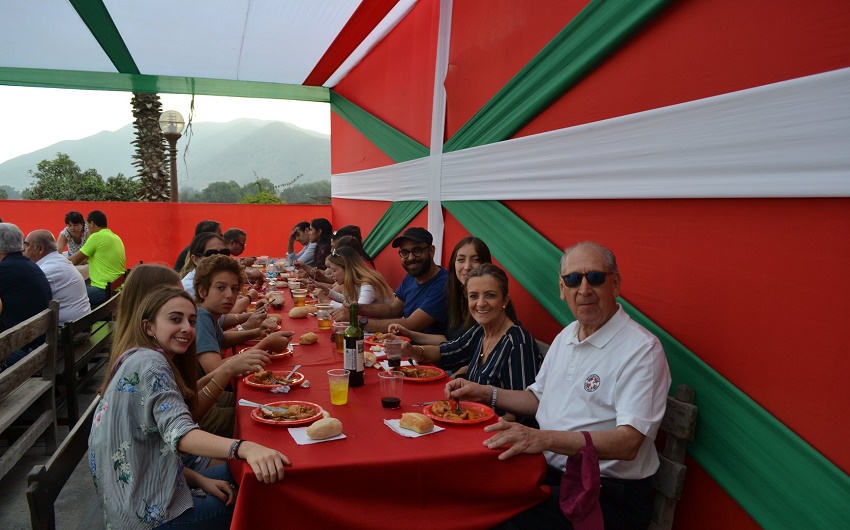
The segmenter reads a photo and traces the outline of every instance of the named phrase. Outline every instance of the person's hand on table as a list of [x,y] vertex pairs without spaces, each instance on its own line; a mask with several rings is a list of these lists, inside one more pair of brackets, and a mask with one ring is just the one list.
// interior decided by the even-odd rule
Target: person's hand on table
[[484,446],[490,449],[498,449],[509,444],[510,447],[498,456],[498,460],[505,460],[518,454],[535,454],[543,452],[547,447],[546,441],[547,431],[530,428],[518,423],[508,421],[500,417],[496,423],[484,427],[485,432],[495,432],[496,434],[483,442]]
[[266,317],[262,322],[260,326],[264,334],[268,334],[277,331],[278,326],[280,322],[278,318],[266,316]]
[[275,352],[282,352],[287,348],[291,341],[291,338],[294,333],[293,331],[278,331],[269,334],[258,343],[257,348],[265,350],[269,350]]
[[236,355],[232,356],[225,360],[222,366],[227,372],[230,378],[236,377],[248,373],[254,373],[264,368],[271,360],[267,352],[259,348],[252,348]]
[[244,329],[255,329],[261,326],[266,319],[267,318],[266,311],[257,310],[251,313],[247,321],[242,325]]
[[490,385],[483,385],[469,381],[465,379],[455,379],[448,382],[444,389],[445,398],[449,400],[459,399],[489,404],[491,399],[492,391]]
[[331,310],[331,315],[332,319],[336,322],[347,322],[349,319],[349,308],[344,306]]
[[402,325],[397,323],[393,323],[388,326],[388,333],[393,335],[406,337],[410,337],[410,330]]
[[256,300],[255,305],[255,311],[260,311],[264,312],[264,313],[268,311],[268,307],[269,303],[267,299],[263,298]]
[[292,464],[287,456],[277,451],[246,440],[238,447],[238,456],[243,459],[249,464],[257,479],[265,483],[272,483],[284,479],[284,466],[288,466]]

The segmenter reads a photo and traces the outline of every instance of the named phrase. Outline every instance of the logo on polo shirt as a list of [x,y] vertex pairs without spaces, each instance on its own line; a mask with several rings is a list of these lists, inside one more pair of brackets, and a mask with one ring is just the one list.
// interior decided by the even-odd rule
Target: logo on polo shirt
[[587,392],[592,392],[596,391],[599,387],[601,383],[601,378],[596,374],[592,374],[587,377],[584,383],[584,390]]

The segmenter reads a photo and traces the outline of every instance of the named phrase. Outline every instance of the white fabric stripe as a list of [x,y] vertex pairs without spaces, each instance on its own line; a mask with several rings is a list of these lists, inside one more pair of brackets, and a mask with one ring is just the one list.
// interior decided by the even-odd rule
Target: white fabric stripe
[[[529,200],[619,198],[811,197],[850,196],[850,72],[848,68],[620,117],[442,155],[442,200]],[[382,177],[399,182],[391,167],[380,169]],[[427,174],[407,170],[403,179],[425,179]],[[357,173],[360,186],[371,180],[371,170]],[[385,189],[391,200],[425,200],[426,194],[402,199]],[[348,198],[375,198],[363,193],[351,193]],[[405,191],[414,192],[415,186],[408,186]]]
[[451,31],[452,0],[441,0],[438,39],[437,45],[432,113],[429,162],[427,179],[429,184],[428,206],[428,229],[434,237],[435,254],[438,258],[442,256],[444,223],[441,201],[442,162],[445,122],[446,101],[445,80],[448,66]]
[[428,196],[428,185],[427,175],[429,162],[427,157],[373,169],[332,175],[332,197],[337,198],[388,201],[426,201]]

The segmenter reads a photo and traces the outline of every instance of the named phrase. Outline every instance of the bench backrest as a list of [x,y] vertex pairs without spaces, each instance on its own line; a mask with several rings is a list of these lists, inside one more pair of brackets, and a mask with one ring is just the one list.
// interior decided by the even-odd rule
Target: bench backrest
[[684,485],[686,470],[684,462],[688,442],[693,441],[695,437],[698,408],[694,403],[695,390],[687,385],[678,385],[675,396],[668,396],[666,412],[660,428],[666,435],[664,451],[659,452],[660,467],[653,479],[653,486],[656,492],[653,514],[649,530],[669,530],[672,526],[676,503],[680,499]]
[[56,422],[54,392],[55,362],[57,351],[58,317],[59,303],[53,299],[48,308],[0,334],[0,361],[39,337],[44,336],[45,342],[11,367],[0,373],[0,433],[5,432],[22,414],[33,406],[38,416],[6,451],[0,458],[0,480],[17,463],[23,455],[39,438],[44,437],[47,449],[52,452],[56,445]]
[[[73,425],[79,419],[79,400],[78,391],[82,385],[86,383],[90,377],[97,373],[97,369],[108,360],[120,296],[120,291],[101,304],[76,320],[68,322],[62,329],[62,350],[64,355],[62,380],[67,392],[68,425]],[[79,373],[82,369],[87,369],[90,362],[94,361],[97,356],[103,361],[90,370],[86,370],[86,377],[80,378]],[[75,338],[78,334],[90,332],[90,337],[82,343],[76,343]]]
[[28,476],[28,484],[26,494],[30,511],[32,528],[38,530],[55,529],[56,523],[54,504],[64,486],[67,482],[77,466],[87,452],[89,435],[91,430],[92,423],[100,398],[96,397],[80,419],[72,428],[67,436],[45,465],[37,465],[33,467]]

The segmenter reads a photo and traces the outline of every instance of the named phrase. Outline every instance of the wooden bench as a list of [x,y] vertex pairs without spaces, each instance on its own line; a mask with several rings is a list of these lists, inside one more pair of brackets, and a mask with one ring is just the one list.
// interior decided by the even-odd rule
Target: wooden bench
[[656,494],[649,530],[669,530],[672,526],[675,508],[684,487],[686,468],[684,461],[688,442],[693,441],[695,435],[698,407],[694,404],[695,390],[687,385],[678,385],[675,396],[668,396],[666,412],[660,428],[666,435],[664,450],[659,452],[660,466],[652,481]]
[[44,439],[48,453],[53,453],[57,442],[54,388],[55,367],[57,351],[58,319],[59,303],[53,299],[47,309],[9,329],[0,334],[0,360],[4,360],[11,354],[41,336],[45,336],[45,343],[37,347],[28,355],[0,374],[0,433],[7,434],[10,426],[32,407],[37,415],[34,421],[25,426],[23,432],[0,458],[0,480],[17,463],[24,454],[40,438]]
[[[61,331],[62,350],[64,358],[60,368],[61,372],[60,381],[66,391],[67,417],[61,420],[67,420],[68,425],[74,425],[79,420],[79,390],[89,382],[98,372],[100,368],[108,362],[114,327],[120,296],[120,291],[112,296],[105,302],[76,320],[67,322]],[[90,333],[88,340],[80,342],[74,338],[84,333]]]
[[[30,511],[32,529],[37,530],[52,530],[56,528],[56,521],[54,505],[61,491],[79,463],[87,453],[88,441],[94,415],[100,400],[97,396],[80,419],[72,428],[67,436],[45,465],[35,465],[29,473],[26,495]],[[103,519],[97,495],[89,505],[79,527],[93,530],[104,527]]]

